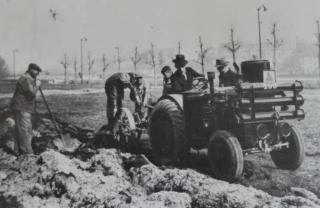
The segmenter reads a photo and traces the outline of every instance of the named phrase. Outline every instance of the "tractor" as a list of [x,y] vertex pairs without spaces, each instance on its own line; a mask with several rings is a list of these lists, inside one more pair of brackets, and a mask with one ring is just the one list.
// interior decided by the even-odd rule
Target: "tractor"
[[119,135],[126,135],[127,141],[131,138],[138,138],[143,135],[149,138],[153,154],[158,164],[163,165],[172,165],[187,164],[190,149],[198,150],[206,148],[211,173],[213,177],[230,182],[236,182],[242,175],[244,162],[244,156],[256,153],[269,153],[275,165],[280,169],[295,170],[300,167],[304,159],[304,140],[298,129],[287,121],[294,119],[303,120],[306,114],[299,108],[303,105],[304,100],[300,93],[304,88],[300,80],[293,83],[277,83],[275,71],[270,69],[270,61],[253,59],[253,60],[241,62],[241,79],[235,87],[217,87],[214,82],[215,72],[207,72],[208,79],[200,78],[191,90],[178,94],[167,94],[160,97],[154,106],[150,106],[150,112],[147,123],[139,123],[137,119],[126,110],[121,110],[126,119],[119,119],[120,123],[125,123],[129,128],[124,132],[124,127],[116,127]]

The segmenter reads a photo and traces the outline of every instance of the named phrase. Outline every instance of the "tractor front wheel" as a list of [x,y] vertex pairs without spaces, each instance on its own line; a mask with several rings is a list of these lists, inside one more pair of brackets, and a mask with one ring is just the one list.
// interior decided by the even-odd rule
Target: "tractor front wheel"
[[217,132],[210,138],[208,146],[208,158],[210,167],[213,177],[217,179],[222,180],[229,182],[233,182],[237,181],[240,177],[243,171],[243,154],[242,149],[236,137],[231,133],[227,131],[223,130]]
[[291,134],[288,138],[283,138],[283,141],[289,143],[289,147],[282,147],[278,150],[274,150],[270,152],[271,156],[272,159],[274,163],[278,168],[288,170],[294,170],[298,169],[301,165],[304,159],[305,154],[304,147],[304,140],[299,130],[294,126],[292,126],[291,129]]

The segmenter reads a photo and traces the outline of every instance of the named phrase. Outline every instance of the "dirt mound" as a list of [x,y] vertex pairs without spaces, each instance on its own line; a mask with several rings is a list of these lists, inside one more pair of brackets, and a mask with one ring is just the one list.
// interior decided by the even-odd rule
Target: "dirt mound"
[[161,170],[142,155],[132,155],[128,153],[121,153],[114,149],[99,149],[96,154],[86,161],[75,158],[70,158],[53,150],[46,151],[39,155],[15,157],[6,153],[1,149],[0,154],[0,207],[97,207],[101,206],[108,207],[214,207],[312,207],[320,207],[320,201],[315,195],[303,189],[292,189],[289,196],[280,198],[271,196],[263,192],[250,187],[249,188],[216,180],[192,170],[167,169]]

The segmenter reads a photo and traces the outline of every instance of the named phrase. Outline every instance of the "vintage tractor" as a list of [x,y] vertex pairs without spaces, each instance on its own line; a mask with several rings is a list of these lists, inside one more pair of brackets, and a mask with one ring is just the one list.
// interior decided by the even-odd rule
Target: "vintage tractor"
[[209,88],[198,87],[180,94],[171,94],[163,95],[157,102],[149,117],[148,124],[148,132],[153,153],[158,162],[163,165],[174,164],[183,164],[187,162],[190,149],[199,150],[208,147],[208,159],[212,175],[216,178],[231,182],[240,178],[243,170],[243,159],[245,155],[256,153],[270,153],[274,164],[281,169],[294,170],[299,168],[304,158],[304,140],[298,129],[286,121],[292,119],[304,120],[305,114],[300,107],[304,102],[303,96],[299,95],[303,88],[302,82],[297,81],[293,83],[275,83],[275,72],[270,69],[270,63],[265,60],[253,60],[241,63],[242,73],[242,81],[233,87],[214,87],[214,80],[215,76],[214,72],[208,72],[208,80],[199,80],[204,85],[209,83]]

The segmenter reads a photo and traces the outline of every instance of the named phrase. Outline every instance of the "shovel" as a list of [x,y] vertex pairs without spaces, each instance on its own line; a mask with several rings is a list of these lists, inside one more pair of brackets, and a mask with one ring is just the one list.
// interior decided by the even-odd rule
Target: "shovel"
[[40,86],[39,85],[39,90],[41,94],[48,111],[54,124],[55,130],[57,131],[59,138],[61,141],[62,142],[55,140],[53,141],[55,145],[60,150],[67,150],[67,147],[70,146],[71,148],[72,144],[72,139],[69,134],[64,135],[63,136],[59,130],[56,122],[48,105],[44,95]]

